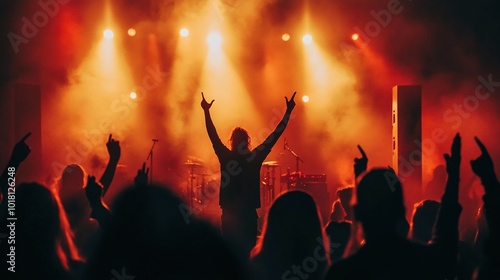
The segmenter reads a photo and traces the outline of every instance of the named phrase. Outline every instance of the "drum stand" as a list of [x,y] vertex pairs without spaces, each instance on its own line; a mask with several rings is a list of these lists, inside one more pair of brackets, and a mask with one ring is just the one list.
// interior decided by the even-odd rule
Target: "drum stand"
[[268,162],[264,162],[263,165],[266,169],[265,177],[263,183],[262,181],[263,189],[263,201],[264,205],[270,205],[273,201],[275,197],[275,168],[279,166],[277,162],[275,161],[270,161]]

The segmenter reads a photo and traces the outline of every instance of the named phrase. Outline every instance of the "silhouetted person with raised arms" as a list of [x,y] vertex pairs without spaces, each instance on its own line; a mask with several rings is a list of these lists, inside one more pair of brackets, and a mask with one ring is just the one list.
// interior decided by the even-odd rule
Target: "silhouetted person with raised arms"
[[103,202],[102,197],[103,188],[101,184],[97,182],[93,176],[88,176],[87,180],[87,184],[85,188],[85,192],[89,203],[92,210],[90,216],[92,218],[96,220],[101,228],[106,227],[109,222],[110,217],[110,213],[107,205]]
[[476,159],[470,162],[473,172],[480,178],[486,194],[483,196],[484,208],[484,213],[486,220],[488,229],[488,233],[484,242],[483,255],[484,260],[479,270],[477,278],[479,280],[489,280],[500,279],[500,183],[496,175],[492,159],[483,143],[476,137],[475,140],[481,151],[481,155]]
[[330,215],[330,219],[328,223],[324,228],[327,235],[331,244],[335,244],[335,247],[330,250],[330,259],[332,263],[337,261],[341,259],[343,255],[348,243],[350,238],[351,228],[351,221],[345,219],[346,217],[346,213],[341,205],[340,200],[336,200],[332,206],[332,211]]
[[374,169],[364,175],[356,188],[356,203],[354,207],[355,221],[361,223],[365,240],[365,244],[351,256],[332,265],[325,279],[439,279],[454,278],[456,267],[458,240],[458,223],[461,207],[458,202],[461,140],[458,134],[453,140],[451,155],[445,154],[448,177],[440,208],[434,237],[430,245],[425,245],[412,242],[398,233],[398,224],[405,219],[405,211],[402,185],[392,169]]
[[[415,205],[415,207],[412,219],[411,232],[411,239],[422,244],[426,244],[432,240],[434,227],[438,214],[440,203],[433,200],[424,200]],[[458,259],[457,280],[470,280],[478,264],[478,255],[474,250],[471,245],[459,240],[458,252],[459,256]]]
[[[351,205],[354,188],[350,186],[336,190],[338,199],[334,203],[332,207],[332,212],[330,216],[330,220],[325,227],[325,231],[328,237],[330,242],[334,247],[330,252],[330,259],[332,263],[339,261],[344,254],[350,239],[353,216],[354,216],[353,210]],[[360,145],[357,145],[358,149],[362,156],[359,158],[354,158],[354,164],[353,166],[355,178],[358,178],[367,169],[368,159],[366,154]],[[338,214],[343,212],[344,215],[340,218]],[[355,245],[351,243],[351,247]]]
[[321,219],[316,204],[310,195],[301,191],[291,191],[282,194],[274,201],[266,217],[262,237],[253,250],[250,265],[254,279],[263,280],[286,279],[306,279],[313,280],[322,278],[329,264],[328,241],[323,229]]
[[[78,164],[70,164],[64,169],[58,186],[59,192],[63,206],[66,212],[72,229],[75,235],[75,242],[84,256],[87,256],[92,250],[92,246],[95,241],[96,233],[98,229],[98,224],[90,219],[92,212],[92,207],[88,201],[85,189],[85,179],[87,175],[83,167]],[[112,138],[112,135],[110,134],[106,145],[109,156],[109,160],[105,170],[99,181],[102,188],[101,196],[104,196],[111,185],[121,153],[121,148],[118,141]]]
[[256,242],[257,230],[257,217],[256,209],[260,207],[260,170],[263,162],[287,126],[292,111],[295,106],[295,92],[289,101],[286,96],[286,111],[282,119],[275,129],[266,139],[263,143],[252,149],[250,145],[250,137],[247,131],[240,127],[236,127],[231,134],[229,148],[224,145],[219,136],[210,115],[210,109],[214,101],[207,103],[202,92],[202,99],[201,106],[204,111],[206,127],[208,134],[220,163],[221,179],[219,204],[222,209],[222,233],[229,241],[234,242],[244,258],[248,258],[250,252]]
[[[15,174],[21,164],[27,157],[31,151],[29,147],[25,142],[32,133],[28,133],[14,146],[11,157],[0,179],[3,199],[0,209],[0,233],[3,234],[5,229],[9,229],[7,234],[15,239],[0,238],[0,259],[1,265],[0,279],[71,279],[83,270],[83,261],[72,239],[72,233],[64,210],[56,193],[37,183],[20,183],[18,177],[16,182]],[[7,261],[11,261],[10,253],[14,246],[14,261],[11,266]],[[14,228],[7,228],[6,224],[14,223]],[[15,272],[9,271],[7,267],[11,267]],[[12,204],[8,210],[9,199]],[[6,220],[10,217],[17,220]]]

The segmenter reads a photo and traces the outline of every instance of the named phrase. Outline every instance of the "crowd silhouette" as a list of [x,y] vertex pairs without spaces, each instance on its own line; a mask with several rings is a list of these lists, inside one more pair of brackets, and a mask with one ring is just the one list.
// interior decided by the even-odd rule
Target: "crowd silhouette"
[[[368,169],[368,154],[358,145],[361,157],[354,159],[353,173],[357,184],[337,190],[329,221],[323,221],[313,196],[301,190],[289,190],[280,194],[273,202],[263,220],[262,232],[258,231],[256,208],[260,207],[260,171],[262,164],[285,129],[295,106],[295,92],[289,100],[286,96],[286,111],[281,121],[264,142],[252,149],[249,133],[239,126],[231,132],[230,147],[225,146],[218,135],[210,114],[214,101],[207,102],[203,94],[201,103],[208,135],[219,161],[221,174],[219,204],[222,210],[220,229],[192,213],[186,216],[187,202],[172,192],[172,186],[149,184],[146,163],[142,164],[133,182],[123,188],[108,208],[103,199],[112,184],[121,153],[120,143],[110,135],[106,144],[110,160],[99,180],[78,164],[67,165],[56,184],[45,186],[36,182],[23,182],[21,178],[13,185],[13,174],[30,154],[29,132],[13,147],[11,156],[0,178],[1,197],[0,204],[0,245],[1,279],[246,279],[250,280],[283,279],[468,279],[500,279],[500,183],[495,173],[493,161],[486,147],[478,138],[474,140],[481,154],[469,162],[472,171],[480,180],[485,192],[480,208],[470,210],[477,214],[477,225],[473,230],[474,240],[460,238],[459,221],[462,211],[458,196],[461,192],[462,138],[458,133],[452,141],[450,153],[444,155],[443,165],[436,169],[427,198],[410,209],[405,208],[402,182],[391,167]],[[407,211],[412,211],[411,224],[407,220]],[[472,139],[463,139],[469,144]]]

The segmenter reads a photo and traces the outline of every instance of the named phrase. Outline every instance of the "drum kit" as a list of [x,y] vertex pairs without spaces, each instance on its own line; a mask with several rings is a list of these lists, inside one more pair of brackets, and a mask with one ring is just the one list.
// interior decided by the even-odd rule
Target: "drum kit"
[[[186,199],[189,203],[189,208],[204,211],[209,203],[218,202],[220,175],[218,172],[211,172],[203,160],[193,157],[188,157],[184,164],[187,168],[187,181],[184,193]],[[276,168],[280,166],[277,161],[267,161],[262,164],[261,185],[261,202],[263,206],[270,205],[276,196]],[[280,184],[279,193],[287,189],[286,185]],[[286,175],[282,173],[282,177]]]
[[189,156],[184,164],[188,169],[188,175],[187,186],[185,194],[189,205],[192,209],[203,210],[217,197],[218,192],[217,174],[207,171],[206,166],[203,160]]
[[[218,198],[220,183],[220,177],[219,173],[207,172],[205,164],[199,161],[188,160],[184,164],[188,169],[187,183],[184,192],[186,200],[191,208],[201,211],[205,211],[208,205],[214,203],[218,203]],[[305,175],[301,172],[290,172],[290,169],[285,173],[279,175],[279,186],[277,186],[277,180],[276,171],[280,166],[278,161],[267,161],[262,164],[261,181],[260,187],[261,189],[261,206],[266,208],[270,206],[278,194],[289,190],[302,188],[309,180],[312,175]]]
[[[184,193],[190,207],[197,210],[204,211],[208,205],[218,201],[220,174],[217,172],[212,172],[203,160],[193,156],[188,156],[184,164],[188,169],[187,184]],[[280,176],[280,184],[278,190],[276,186],[276,171],[280,164],[276,161],[267,161],[263,162],[261,172],[261,203],[262,207],[266,208],[270,206],[278,194],[293,189],[300,188],[305,183],[304,179],[308,176],[303,175],[299,170],[299,162],[304,162],[288,145],[285,138],[284,149],[288,151],[296,158],[296,170],[291,173],[289,167],[286,173],[281,174],[281,168],[279,168]]]
[[[299,168],[299,163],[304,162],[288,145],[285,138],[284,149],[294,156],[295,160],[295,170],[291,171],[289,166],[284,173],[281,167],[283,165],[275,160],[263,162],[260,177],[261,211],[267,211],[273,202],[280,193],[292,190],[300,190],[308,193],[313,197],[317,204],[319,210],[324,221],[328,221],[331,206],[327,183],[327,179],[325,174],[310,175],[302,173]],[[183,191],[185,198],[192,210],[205,216],[215,218],[214,222],[218,222],[221,213],[218,204],[219,200],[220,176],[220,172],[211,170],[211,165],[198,158],[189,155],[187,159],[183,164],[187,169],[187,182]],[[279,182],[277,182],[276,172],[279,172]]]

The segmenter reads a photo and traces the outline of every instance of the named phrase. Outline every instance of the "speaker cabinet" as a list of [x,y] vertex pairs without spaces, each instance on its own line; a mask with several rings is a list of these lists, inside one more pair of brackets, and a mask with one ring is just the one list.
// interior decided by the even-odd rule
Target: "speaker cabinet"
[[393,167],[396,173],[402,182],[406,205],[407,209],[412,209],[414,203],[420,201],[422,197],[422,154],[420,145],[422,138],[421,113],[421,85],[398,85],[393,88],[392,109],[392,135]]

